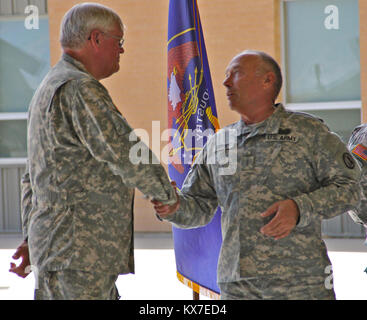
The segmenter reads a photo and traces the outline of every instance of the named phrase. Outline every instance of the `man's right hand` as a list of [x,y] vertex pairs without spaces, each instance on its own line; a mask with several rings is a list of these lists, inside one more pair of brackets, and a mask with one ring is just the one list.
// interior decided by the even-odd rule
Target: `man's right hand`
[[23,242],[16,250],[16,251],[12,257],[12,258],[16,260],[20,258],[22,258],[22,260],[18,267],[16,264],[11,262],[9,271],[14,273],[23,278],[27,277],[29,275],[30,271],[30,265],[29,252],[28,245],[27,241],[23,241]]
[[176,194],[177,198],[177,202],[175,204],[171,205],[166,205],[157,200],[153,200],[150,202],[154,204],[154,208],[156,212],[161,218],[165,218],[170,215],[174,213],[178,210],[180,204],[179,197],[176,190],[176,183],[175,181],[171,181],[171,185],[174,187]]

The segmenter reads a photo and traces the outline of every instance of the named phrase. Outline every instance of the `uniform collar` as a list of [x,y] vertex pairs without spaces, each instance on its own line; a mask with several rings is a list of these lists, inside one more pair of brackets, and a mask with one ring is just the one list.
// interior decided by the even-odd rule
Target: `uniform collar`
[[77,68],[77,69],[90,75],[90,74],[82,63],[76,59],[66,53],[63,53],[62,56],[62,60],[65,61],[70,64]]
[[275,105],[274,104],[275,110],[268,118],[261,122],[256,124],[250,125],[246,125],[242,118],[237,124],[238,135],[249,134],[252,136],[264,134],[274,134],[278,133],[282,117],[285,112],[284,106],[280,103]]

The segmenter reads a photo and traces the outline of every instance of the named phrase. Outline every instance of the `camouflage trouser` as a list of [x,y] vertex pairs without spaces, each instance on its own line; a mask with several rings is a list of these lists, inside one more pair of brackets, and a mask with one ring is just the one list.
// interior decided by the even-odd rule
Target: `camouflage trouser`
[[335,294],[333,288],[327,289],[325,285],[325,277],[315,277],[293,278],[286,278],[282,279],[276,278],[272,279],[256,278],[252,278],[235,282],[219,283],[219,285],[221,292],[221,299],[226,300],[335,300]]
[[35,298],[37,300],[117,300],[120,298],[115,284],[118,276],[107,274],[103,275],[77,270],[61,270],[59,271],[47,271],[39,273],[36,281]]

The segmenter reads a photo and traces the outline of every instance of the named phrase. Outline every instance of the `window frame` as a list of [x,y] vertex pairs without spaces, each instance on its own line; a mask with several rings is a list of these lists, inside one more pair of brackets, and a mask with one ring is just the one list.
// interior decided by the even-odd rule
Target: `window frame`
[[[293,103],[287,103],[287,81],[283,81],[282,98],[282,102],[287,109],[295,111],[301,111],[324,110],[354,110],[359,109],[362,117],[362,100],[337,101],[323,102],[315,102]],[[297,0],[280,0],[280,31],[281,59],[281,63],[283,67],[283,77],[285,80],[287,76],[287,72],[288,64],[287,66],[286,47],[286,18],[284,13],[285,9],[285,2],[297,2]]]
[[[2,121],[23,120],[27,121],[28,116],[28,112],[0,112],[0,125]],[[9,157],[3,158],[5,157],[0,157],[0,166],[8,166],[13,165],[17,166],[21,165],[25,165],[27,160],[27,157],[19,157],[21,158],[15,157]]]
[[[25,7],[29,5],[37,6],[38,10],[39,18],[43,18],[48,17],[48,9],[47,0],[23,0],[19,1],[15,0],[4,0],[1,5],[0,15],[0,19],[9,21],[20,18],[24,19],[27,15],[25,12]],[[23,120],[27,122],[28,116],[28,111],[24,112],[0,112],[0,126],[2,121]],[[27,157],[0,157],[0,167],[10,167],[14,166],[17,167],[21,165],[25,165],[27,161]]]

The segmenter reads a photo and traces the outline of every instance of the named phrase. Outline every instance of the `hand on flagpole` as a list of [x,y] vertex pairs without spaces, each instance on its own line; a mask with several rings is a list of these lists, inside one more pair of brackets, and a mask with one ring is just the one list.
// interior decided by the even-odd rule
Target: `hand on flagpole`
[[164,204],[159,201],[155,200],[151,200],[151,204],[152,202],[154,204],[154,208],[156,212],[157,215],[162,218],[165,218],[170,215],[174,213],[178,210],[180,203],[178,193],[177,195],[176,183],[175,181],[171,181],[171,184],[175,190],[177,198],[177,202],[176,203],[172,205],[168,205]]

